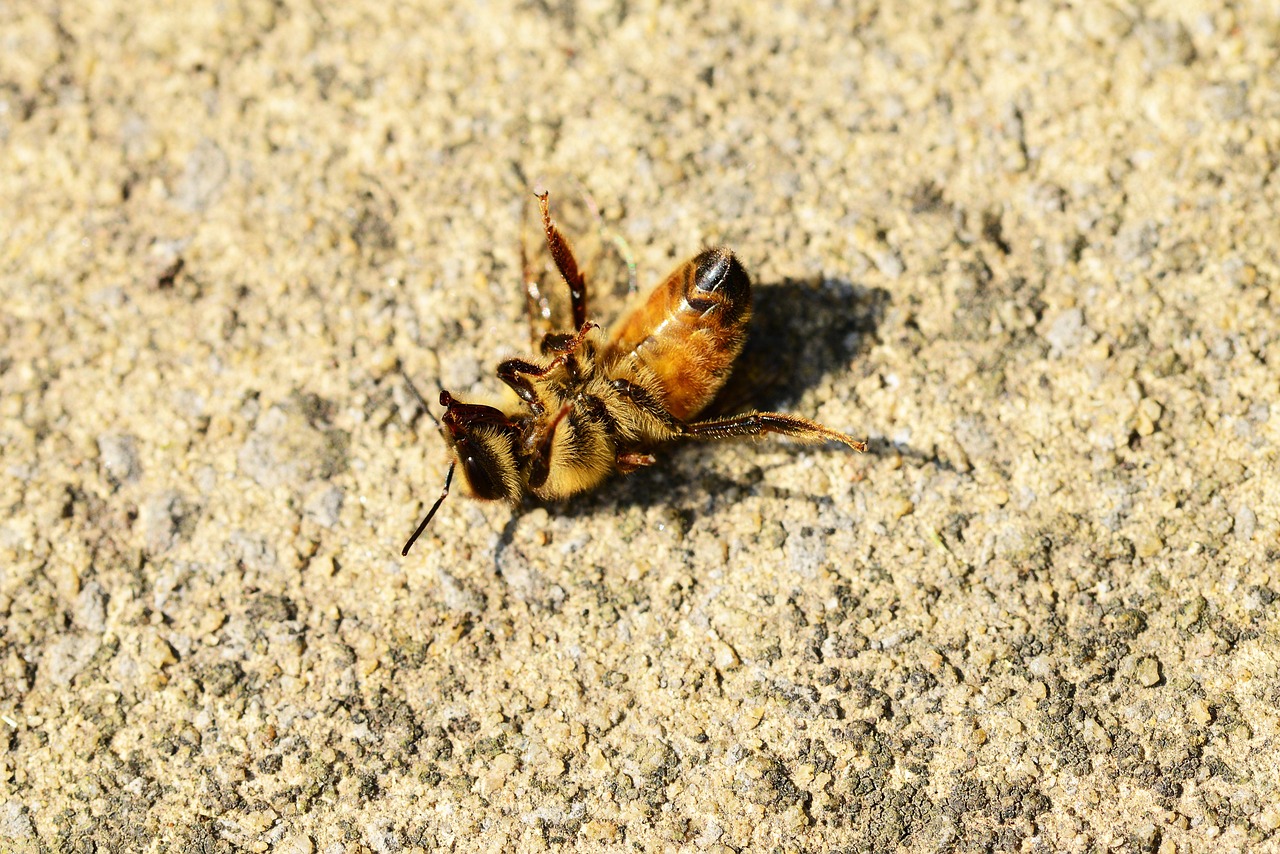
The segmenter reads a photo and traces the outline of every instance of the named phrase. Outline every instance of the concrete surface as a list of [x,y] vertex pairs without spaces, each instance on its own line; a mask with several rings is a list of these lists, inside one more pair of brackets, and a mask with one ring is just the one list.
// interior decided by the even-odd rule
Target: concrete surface
[[[1280,506],[1275,454],[1280,433],[1280,20],[1271,2],[726,4],[694,9],[631,3],[16,2],[0,6],[0,796],[0,848],[7,851],[231,851],[638,850],[741,851],[1277,851],[1280,820]],[[398,549],[440,487],[447,455],[409,389],[496,392],[496,360],[528,349],[519,283],[521,216],[536,175],[576,177],[632,251],[643,283],[712,242],[734,245],[758,284],[759,319],[744,375],[761,404],[803,414],[871,441],[868,455],[768,440],[670,449],[656,467],[563,505],[511,510],[452,497],[408,560]]]

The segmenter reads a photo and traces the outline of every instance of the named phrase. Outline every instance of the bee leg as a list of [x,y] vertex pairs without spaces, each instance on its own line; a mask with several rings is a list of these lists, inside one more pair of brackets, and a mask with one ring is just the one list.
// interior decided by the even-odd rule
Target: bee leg
[[621,378],[612,381],[613,388],[621,395],[630,400],[642,411],[671,431],[671,438],[683,437],[710,440],[743,436],[755,436],[771,433],[787,435],[802,441],[835,440],[855,450],[866,451],[866,444],[816,423],[797,416],[769,412],[740,415],[687,424],[674,417],[643,387]]
[[523,402],[528,405],[535,415],[545,414],[545,408],[532,383],[531,377],[543,377],[548,370],[519,359],[509,359],[500,363],[496,375],[512,389]]
[[572,347],[576,336],[568,333],[560,333],[548,332],[543,338],[540,344],[540,352],[544,355],[548,355],[568,352]]
[[590,330],[600,328],[595,322],[586,321],[581,326],[576,334],[567,334],[549,333],[543,337],[540,350],[545,354],[569,354],[575,352],[582,344]]
[[685,437],[711,440],[743,436],[755,436],[772,433],[790,436],[799,440],[815,442],[825,440],[839,441],[854,450],[866,451],[866,443],[803,418],[796,416],[770,412],[764,412],[714,419],[687,425],[682,432]]
[[619,472],[623,474],[629,474],[641,468],[655,464],[657,460],[654,455],[643,453],[628,452],[618,454],[616,458],[616,465]]
[[[585,322],[576,336],[560,336],[549,333],[544,341],[544,351],[550,347],[559,354],[544,367],[519,359],[508,359],[499,364],[497,376],[514,390],[519,397],[534,410],[535,414],[542,414],[545,410],[531,381],[532,378],[543,378],[557,368],[564,366],[573,381],[581,380],[580,368],[574,354],[590,331],[599,327],[594,322]],[[570,338],[566,344],[561,338]]]
[[571,247],[551,218],[549,211],[548,192],[537,194],[548,246],[555,264],[569,288],[571,300],[573,326],[580,329],[586,321],[586,290],[585,279],[578,267],[577,262]]
[[531,489],[538,489],[546,483],[550,472],[551,458],[551,452],[556,429],[572,408],[572,403],[566,403],[557,414],[547,425],[533,453],[531,467],[529,472],[528,485]]

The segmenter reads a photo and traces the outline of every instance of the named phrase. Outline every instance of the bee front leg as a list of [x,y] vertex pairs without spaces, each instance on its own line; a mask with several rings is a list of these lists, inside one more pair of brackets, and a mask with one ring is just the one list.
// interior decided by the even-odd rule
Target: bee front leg
[[545,414],[545,407],[533,384],[532,378],[544,377],[549,370],[519,359],[509,359],[500,363],[497,370],[497,377],[510,387],[535,415]]
[[551,465],[551,454],[555,433],[560,423],[568,414],[572,408],[572,404],[565,404],[551,421],[546,425],[533,450],[531,466],[529,470],[528,485],[531,489],[538,489],[545,485],[550,473]]

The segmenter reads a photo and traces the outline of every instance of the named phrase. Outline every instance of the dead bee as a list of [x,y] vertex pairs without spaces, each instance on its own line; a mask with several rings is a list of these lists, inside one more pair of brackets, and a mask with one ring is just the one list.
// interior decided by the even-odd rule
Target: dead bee
[[[405,545],[401,555],[407,555],[448,494],[456,466],[461,463],[464,481],[474,498],[518,503],[527,492],[543,500],[562,499],[595,487],[615,472],[628,473],[657,462],[650,450],[675,439],[711,440],[778,432],[802,441],[835,440],[861,452],[866,444],[804,418],[772,412],[755,412],[700,421],[694,420],[724,384],[744,344],[751,308],[749,277],[729,248],[708,248],[676,269],[606,336],[587,316],[587,290],[574,253],[550,216],[547,193],[538,194],[542,225],[552,260],[569,289],[573,331],[547,331],[541,340],[541,360],[508,359],[499,364],[496,375],[514,392],[519,402],[506,410],[457,400],[447,391],[441,391],[442,429],[452,457],[442,492]],[[547,301],[526,269],[525,288],[531,317],[551,318]]]

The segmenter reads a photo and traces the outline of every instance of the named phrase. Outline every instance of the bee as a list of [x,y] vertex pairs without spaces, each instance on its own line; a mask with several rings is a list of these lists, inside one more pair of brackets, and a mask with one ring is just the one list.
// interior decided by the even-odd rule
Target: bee
[[[572,249],[551,216],[547,192],[536,194],[549,255],[568,289],[572,328],[563,331],[547,330],[541,339],[541,358],[510,358],[498,364],[497,377],[514,393],[515,401],[507,409],[461,401],[445,390],[440,392],[441,427],[451,458],[442,491],[401,551],[406,556],[448,495],[456,468],[461,467],[464,484],[473,498],[519,503],[527,493],[549,502],[590,490],[615,473],[627,474],[657,462],[652,450],[675,440],[715,440],[774,433],[809,442],[833,440],[861,453],[866,443],[796,415],[759,412],[696,420],[726,381],[744,345],[752,308],[749,276],[730,248],[718,247],[705,250],[675,269],[606,334],[588,315],[587,286]],[[549,304],[526,268],[525,290],[530,316],[550,320]]]

